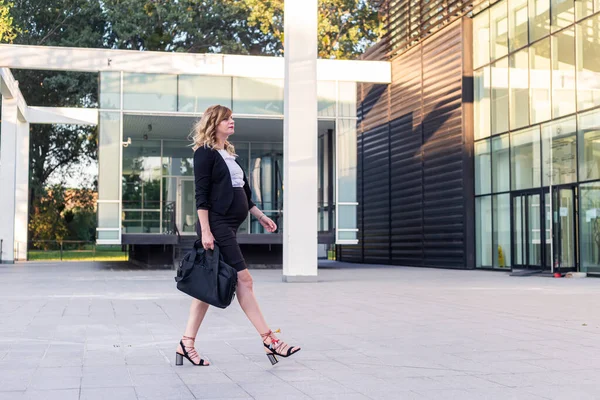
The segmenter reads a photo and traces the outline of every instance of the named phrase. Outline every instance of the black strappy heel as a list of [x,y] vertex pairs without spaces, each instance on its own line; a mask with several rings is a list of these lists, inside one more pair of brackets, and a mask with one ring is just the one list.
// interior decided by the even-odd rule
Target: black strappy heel
[[191,363],[196,366],[206,366],[211,365],[206,363],[204,359],[200,359],[199,363],[196,363],[191,359],[196,356],[200,357],[192,345],[189,353],[186,349],[186,347],[183,343],[184,339],[195,341],[195,337],[191,337],[183,336],[183,339],[180,340],[180,345],[183,351],[183,355],[176,350],[176,365],[179,366],[183,365],[183,358],[185,358]]
[[[261,337],[263,337],[263,343],[268,352],[267,351],[267,356],[272,365],[275,365],[279,361],[276,356],[287,358],[301,350],[301,347],[291,346],[275,337],[273,332],[271,330],[265,334],[261,334]],[[271,338],[271,342],[272,343],[268,344],[264,342],[269,338]],[[275,331],[280,333],[280,330]]]

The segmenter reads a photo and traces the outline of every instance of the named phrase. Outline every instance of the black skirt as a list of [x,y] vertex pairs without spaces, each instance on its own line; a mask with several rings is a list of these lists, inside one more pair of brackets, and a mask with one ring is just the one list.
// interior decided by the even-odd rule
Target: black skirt
[[[220,215],[209,210],[209,217],[210,229],[220,250],[225,262],[235,268],[238,272],[247,268],[245,261],[236,238],[238,228],[245,221],[248,216],[248,203],[246,194],[243,188],[234,188],[234,197],[231,206],[225,215]],[[196,222],[196,232],[201,240],[201,230],[199,221]]]

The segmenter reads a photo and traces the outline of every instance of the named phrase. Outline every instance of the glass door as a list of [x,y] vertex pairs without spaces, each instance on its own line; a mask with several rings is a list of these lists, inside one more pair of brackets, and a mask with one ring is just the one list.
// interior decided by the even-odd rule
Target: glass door
[[555,272],[565,272],[577,270],[578,259],[577,255],[578,243],[578,203],[577,198],[578,192],[577,187],[572,186],[568,187],[559,187],[553,188],[553,258]]
[[179,232],[183,235],[195,235],[195,226],[197,218],[195,203],[195,187],[193,178],[189,177],[182,177],[178,179],[177,210],[177,225]]
[[531,269],[540,270],[544,268],[546,264],[544,259],[547,235],[543,233],[545,224],[543,219],[544,213],[542,198],[540,193],[521,193],[519,194],[514,194],[512,203],[513,213],[513,251],[514,267],[518,269]]

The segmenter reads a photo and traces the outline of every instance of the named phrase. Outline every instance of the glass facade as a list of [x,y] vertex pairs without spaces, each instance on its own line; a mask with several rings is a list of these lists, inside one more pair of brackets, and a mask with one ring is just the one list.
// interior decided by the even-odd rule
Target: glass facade
[[[278,224],[280,234],[283,227],[283,80],[234,77],[103,72],[100,76],[100,85],[98,239],[107,243],[120,243],[122,234],[195,234],[196,215],[193,164],[193,152],[186,140],[194,122],[209,105],[219,104],[232,108],[237,122],[236,134],[232,141],[253,191],[253,201]],[[336,231],[338,240],[349,243],[356,240],[357,223],[356,182],[357,155],[356,151],[357,87],[355,82],[319,81],[318,86],[319,144],[319,190],[322,194],[319,206],[319,230]],[[238,233],[267,234],[259,222],[250,216],[239,229]],[[323,131],[327,131],[327,143],[321,139]]]
[[588,0],[502,0],[473,16],[474,114],[475,159],[476,265],[480,268],[521,268],[547,270],[559,268],[563,272],[574,270],[600,273],[600,243],[596,241],[600,222],[600,166],[600,2]]

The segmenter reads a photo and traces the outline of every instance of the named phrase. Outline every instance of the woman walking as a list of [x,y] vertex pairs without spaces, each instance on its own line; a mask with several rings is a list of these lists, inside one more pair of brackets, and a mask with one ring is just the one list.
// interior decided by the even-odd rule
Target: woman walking
[[[235,128],[231,109],[217,105],[208,108],[194,127],[192,134],[194,155],[195,194],[199,220],[196,225],[196,231],[205,250],[213,249],[216,240],[225,262],[238,270],[238,283],[236,294],[241,307],[262,338],[266,353],[272,364],[278,363],[277,356],[288,357],[299,351],[299,347],[291,346],[278,339],[268,326],[260,309],[253,290],[253,281],[247,267],[236,238],[237,229],[245,220],[249,211],[268,232],[274,232],[277,228],[276,224],[256,207],[251,198],[251,192],[245,174],[237,161],[234,147],[228,140]],[[206,313],[210,305],[193,298],[185,332],[176,350],[176,364],[181,365],[185,356],[193,365],[204,366],[210,365],[207,361],[201,358],[194,348],[195,337]]]

